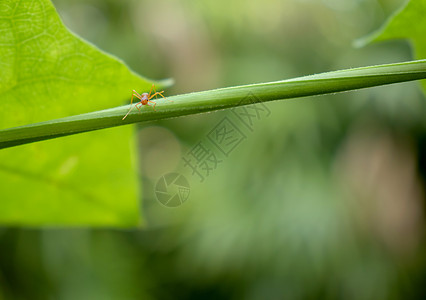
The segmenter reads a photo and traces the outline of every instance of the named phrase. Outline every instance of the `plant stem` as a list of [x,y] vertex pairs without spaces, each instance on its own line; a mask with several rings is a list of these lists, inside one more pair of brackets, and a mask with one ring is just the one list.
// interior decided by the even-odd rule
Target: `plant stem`
[[253,104],[253,97],[246,97],[251,94],[262,102],[333,93],[421,79],[426,79],[426,59],[408,62],[359,68],[324,73],[287,80],[274,82],[246,85],[167,97],[167,100],[160,98],[154,110],[150,107],[143,106],[140,111],[133,110],[124,121],[122,119],[129,109],[129,105],[88,113],[12,128],[0,130],[0,149],[74,134],[139,122],[145,122],[224,109],[244,105]]

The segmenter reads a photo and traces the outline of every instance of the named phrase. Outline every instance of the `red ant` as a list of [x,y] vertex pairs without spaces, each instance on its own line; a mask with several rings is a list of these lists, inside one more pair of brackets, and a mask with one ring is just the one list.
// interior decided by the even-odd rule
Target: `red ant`
[[[157,96],[158,95],[162,96],[165,100],[166,98],[162,95],[165,91],[157,92],[155,88],[154,84],[153,84],[149,93],[146,93],[138,94],[134,89],[132,93],[131,104],[132,105],[134,96],[140,100],[140,101],[132,107],[130,109],[127,113],[123,118],[122,120],[124,120],[135,107],[139,110],[141,109],[138,106],[148,105],[151,106],[149,103],[153,103],[153,108],[155,111],[156,102],[150,100],[152,99],[152,98]],[[153,89],[155,93],[151,95],[152,91]]]

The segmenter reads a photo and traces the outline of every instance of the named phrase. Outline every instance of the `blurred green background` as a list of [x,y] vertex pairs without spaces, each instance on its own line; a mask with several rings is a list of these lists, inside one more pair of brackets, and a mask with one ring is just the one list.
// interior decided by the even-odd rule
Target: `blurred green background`
[[[230,111],[173,119],[141,126],[136,133],[140,147],[139,169],[142,192],[141,207],[148,224],[146,228],[125,231],[112,229],[34,229],[0,228],[0,299],[242,299],[424,299],[426,279],[425,225],[426,125],[424,120],[425,102],[418,81],[333,95],[267,103],[270,115],[256,122],[253,131],[244,131],[247,138],[201,182],[181,161],[225,117],[233,118]],[[357,0],[175,1],[54,0],[54,4],[65,23],[71,30],[102,49],[122,59],[136,72],[154,79],[173,77],[177,83],[164,94],[169,95],[242,84],[278,80],[339,69],[411,60],[411,49],[406,41],[391,41],[356,49],[352,45],[355,40],[377,29],[405,1],[395,0]],[[154,189],[159,177],[168,172],[183,173],[191,184],[190,197],[183,205],[173,209],[162,206],[156,199]]]

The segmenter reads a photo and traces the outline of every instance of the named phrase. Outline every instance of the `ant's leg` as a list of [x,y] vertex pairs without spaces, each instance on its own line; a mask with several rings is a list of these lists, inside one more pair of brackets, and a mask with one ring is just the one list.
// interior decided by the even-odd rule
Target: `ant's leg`
[[131,104],[133,103],[133,98],[135,97],[139,99],[140,101],[142,97],[140,94],[138,94],[134,89],[132,93]]
[[132,93],[136,95],[135,96],[143,97],[135,90],[131,91],[134,92]]
[[157,98],[156,96],[159,95],[163,97],[165,100],[166,98],[161,94],[165,92],[164,91],[158,92],[156,90],[154,84],[153,86],[154,90],[154,94],[151,96],[150,96],[148,100],[152,99],[154,96]]
[[131,104],[133,103],[133,98],[136,97],[139,99],[140,99],[143,97],[134,90],[132,91]]
[[157,98],[156,95],[160,94],[156,91],[155,86],[153,83],[152,88],[154,90],[154,94],[151,95],[151,93],[149,94],[148,99],[149,100],[155,97]]
[[148,99],[153,99],[151,98],[157,95],[160,95],[162,97],[166,100],[171,102],[175,102],[172,100],[170,100],[164,96],[163,95],[164,91],[160,91],[162,92],[157,92],[151,96],[152,97]]
[[167,98],[163,96],[164,91],[163,91],[158,94],[166,100],[173,102],[174,101],[170,100]]
[[148,102],[153,103],[155,104],[152,106],[155,112],[156,110],[155,111],[156,102],[148,100]]
[[153,86],[154,90],[154,94],[153,97],[154,95],[157,100],[157,94],[160,94],[156,91],[155,86]]
[[122,120],[124,120],[135,107],[140,111],[140,107],[138,107],[144,105],[140,102],[139,102],[132,107],[130,109],[127,113],[123,118]]
[[165,99],[167,98],[163,96],[164,91],[160,91],[162,92],[158,92],[158,96],[159,95]]
[[164,96],[163,95],[164,91],[160,91],[162,92],[158,92],[158,96],[159,95],[165,99],[166,100],[170,101],[171,102],[175,102],[171,100],[170,100]]
[[153,88],[155,90],[154,84],[152,84],[150,91],[148,95],[148,100],[151,99],[151,95]]
[[[133,98],[136,97],[140,99],[141,97],[142,99],[142,96],[138,94],[135,90],[132,91],[131,104],[130,104],[131,106],[133,102]],[[135,106],[131,107],[124,117],[121,119],[124,120],[135,107],[139,109],[136,104]]]
[[168,100],[167,98],[163,96],[164,91],[157,92],[155,89],[155,86],[154,89],[155,94],[152,95],[152,97],[158,95],[159,95],[165,99],[166,100],[173,102],[172,100]]
[[137,103],[136,105],[132,106],[127,113],[122,119],[123,121],[136,106],[137,108]]

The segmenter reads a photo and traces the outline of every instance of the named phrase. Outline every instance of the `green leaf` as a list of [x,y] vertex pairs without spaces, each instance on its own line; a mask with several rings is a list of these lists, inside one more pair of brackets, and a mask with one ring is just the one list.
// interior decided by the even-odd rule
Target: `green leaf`
[[[59,18],[52,4],[47,0],[1,0],[0,5],[0,129],[74,115],[119,105],[129,99],[132,89],[147,90],[153,83],[133,73],[120,61],[102,52],[68,31]],[[122,127],[24,146],[0,150],[0,224],[38,225],[97,225],[132,226],[140,224],[136,173],[135,168],[135,146],[132,137],[132,128]]]
[[[422,0],[412,0],[410,1],[406,1],[402,7],[392,15],[382,27],[374,33],[359,41],[361,45],[372,41],[377,42],[392,39],[408,39],[412,44],[415,59],[422,59],[426,58],[426,1]],[[426,90],[426,82],[422,82],[425,92]]]

